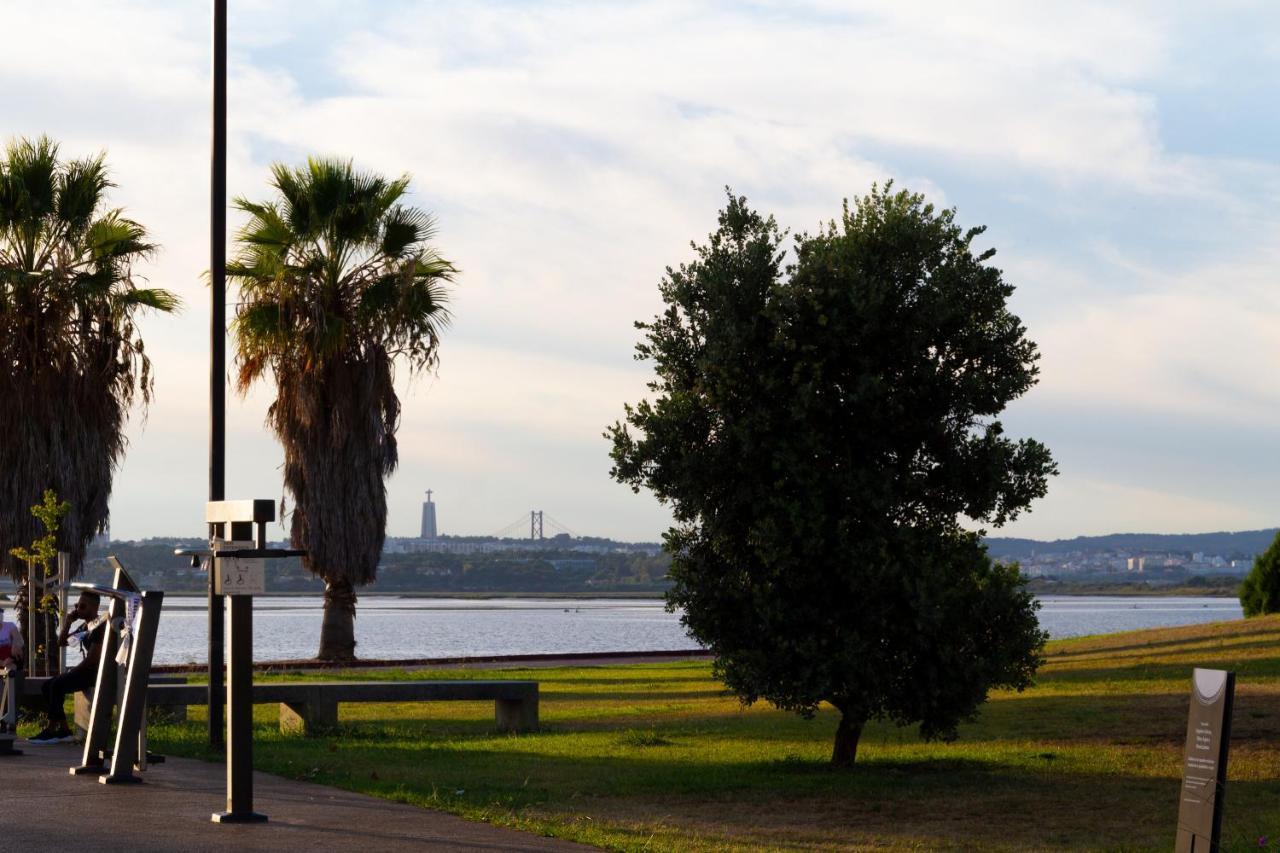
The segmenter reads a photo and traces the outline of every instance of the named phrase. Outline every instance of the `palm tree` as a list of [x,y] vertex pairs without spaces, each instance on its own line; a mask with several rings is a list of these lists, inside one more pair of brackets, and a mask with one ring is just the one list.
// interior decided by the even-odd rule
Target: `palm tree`
[[0,161],[0,554],[7,572],[16,579],[23,567],[9,556],[10,547],[29,544],[42,532],[30,509],[49,488],[71,504],[58,533],[58,548],[71,553],[73,573],[79,571],[87,543],[106,525],[114,471],[126,448],[124,429],[135,396],[149,404],[153,389],[151,366],[135,321],[143,310],[174,311],[180,306],[178,298],[165,290],[142,287],[134,266],[156,250],[143,226],[104,204],[106,191],[112,187],[103,155],[68,161],[59,160],[59,146],[46,137],[9,142]]
[[386,508],[385,478],[394,471],[398,460],[395,435],[401,407],[393,386],[394,365],[401,357],[414,372],[435,367],[440,333],[448,319],[444,283],[452,281],[456,269],[427,244],[433,235],[433,219],[423,211],[401,204],[410,184],[407,176],[394,180],[354,171],[351,162],[312,158],[301,169],[275,164],[271,175],[278,199],[260,204],[237,197],[234,206],[250,217],[238,236],[238,255],[227,267],[228,277],[240,284],[240,302],[234,320],[240,393],[271,370],[277,393],[266,418],[285,450],[284,483],[295,502],[290,523],[293,546],[308,551],[303,564],[325,581],[325,605],[318,658],[326,660],[354,659],[355,588],[374,580],[385,536]]

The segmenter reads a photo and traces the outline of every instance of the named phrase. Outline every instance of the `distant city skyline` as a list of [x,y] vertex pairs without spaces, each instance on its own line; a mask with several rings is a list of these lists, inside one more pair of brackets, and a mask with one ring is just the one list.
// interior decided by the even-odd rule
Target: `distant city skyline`
[[[1275,382],[1280,314],[1280,120],[1267,108],[1280,68],[1280,9],[1259,2],[1189,8],[1143,3],[1020,4],[776,3],[695,6],[668,3],[312,2],[231,3],[229,192],[262,199],[271,162],[300,163],[309,153],[352,157],[361,168],[413,176],[413,202],[437,215],[437,248],[461,268],[436,376],[401,376],[400,470],[389,481],[389,536],[420,533],[423,483],[439,491],[441,533],[485,533],[536,507],[584,532],[625,541],[657,541],[671,517],[654,499],[611,482],[604,428],[644,394],[651,367],[633,360],[634,322],[659,312],[658,281],[713,229],[726,184],[797,233],[838,215],[841,202],[888,178],[957,210],[960,224],[989,226],[980,240],[1017,290],[1011,302],[1043,353],[1041,383],[1002,418],[1008,433],[1046,442],[1062,470],[1030,514],[990,535],[1053,539],[1085,534],[1263,529],[1280,522],[1280,383]],[[52,135],[72,158],[105,150],[117,186],[109,198],[147,226],[163,250],[142,274],[186,299],[183,315],[141,321],[158,386],[148,420],[135,411],[111,506],[114,536],[201,534],[207,465],[206,365],[210,18],[206,5],[126,0],[10,5],[5,20],[14,32],[58,33],[57,52],[43,39],[15,39],[0,56],[0,137]],[[228,497],[281,497],[281,451],[263,425],[270,396],[261,387],[244,399],[228,394]]]

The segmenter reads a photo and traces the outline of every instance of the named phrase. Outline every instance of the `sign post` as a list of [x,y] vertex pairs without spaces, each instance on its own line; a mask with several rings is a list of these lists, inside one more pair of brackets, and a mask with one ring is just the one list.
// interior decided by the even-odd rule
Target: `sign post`
[[177,551],[177,555],[208,556],[211,574],[209,588],[221,605],[222,596],[230,597],[228,612],[228,659],[226,685],[226,726],[227,810],[211,815],[216,823],[254,823],[267,821],[267,817],[253,810],[253,742],[252,721],[253,653],[252,649],[253,595],[265,593],[265,559],[306,555],[304,551],[266,548],[266,524],[275,520],[275,503],[269,500],[209,501],[206,507],[206,522],[213,529],[226,531],[229,539],[214,538],[209,551]]
[[1192,687],[1183,765],[1183,782],[1181,787],[1175,853],[1208,853],[1219,850],[1235,679],[1234,673],[1196,668],[1193,672]]

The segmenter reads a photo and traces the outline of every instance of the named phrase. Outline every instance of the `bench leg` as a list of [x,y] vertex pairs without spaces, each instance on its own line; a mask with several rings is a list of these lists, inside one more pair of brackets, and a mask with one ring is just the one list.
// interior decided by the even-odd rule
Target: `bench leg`
[[495,716],[498,729],[505,732],[522,732],[535,731],[538,727],[538,700],[536,696],[531,698],[512,700],[495,699]]
[[336,727],[338,722],[338,702],[308,701],[309,702],[280,703],[280,732],[305,735],[319,733]]
[[74,722],[73,729],[77,743],[83,743],[87,735],[92,708],[92,700],[85,692],[79,691],[74,694]]

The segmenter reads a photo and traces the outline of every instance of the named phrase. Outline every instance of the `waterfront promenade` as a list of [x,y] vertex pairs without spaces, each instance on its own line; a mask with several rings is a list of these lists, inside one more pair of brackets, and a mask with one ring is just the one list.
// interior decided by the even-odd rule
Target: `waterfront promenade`
[[104,786],[93,778],[71,777],[66,769],[80,761],[79,745],[32,746],[19,742],[25,754],[0,761],[4,802],[0,809],[0,846],[7,850],[37,851],[75,849],[86,845],[99,852],[240,851],[244,853],[279,853],[286,850],[306,850],[310,853],[351,853],[355,851],[585,851],[593,848],[470,821],[442,813],[323,786],[255,773],[255,808],[269,816],[269,823],[252,825],[216,825],[209,817],[225,805],[225,766],[173,757],[146,772],[144,785]]

